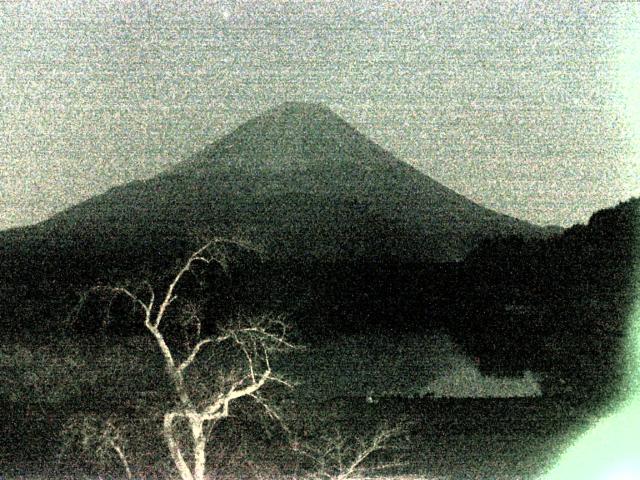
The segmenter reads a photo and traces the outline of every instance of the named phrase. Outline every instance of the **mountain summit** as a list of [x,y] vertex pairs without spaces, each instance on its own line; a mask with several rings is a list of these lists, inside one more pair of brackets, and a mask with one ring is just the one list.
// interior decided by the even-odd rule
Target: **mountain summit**
[[542,235],[540,228],[479,206],[409,166],[364,136],[332,111],[318,104],[285,103],[245,123],[192,158],[154,178],[121,186],[69,209],[38,225],[11,234],[12,239],[29,237],[32,244],[39,238],[72,247],[75,255],[109,254],[125,251],[132,253],[143,249],[156,255],[176,255],[170,243],[185,238],[191,232],[207,229],[222,236],[240,234],[265,248],[267,253],[281,259],[310,258],[329,261],[365,259],[407,261],[448,261],[461,259],[485,237],[505,234]]
[[382,153],[382,149],[361,134],[335,113],[319,104],[287,102],[243,124],[230,134],[205,149],[191,161],[181,164],[176,171],[183,171],[192,168],[208,168],[208,160],[221,159],[237,167],[253,168],[283,171],[304,168],[309,162],[320,161],[326,164],[332,164],[338,161],[353,160],[364,161]]

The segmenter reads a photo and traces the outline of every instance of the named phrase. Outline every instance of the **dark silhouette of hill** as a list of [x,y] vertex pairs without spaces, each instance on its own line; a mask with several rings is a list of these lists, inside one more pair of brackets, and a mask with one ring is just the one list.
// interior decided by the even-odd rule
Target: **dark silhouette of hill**
[[575,225],[559,235],[545,239],[528,239],[509,237],[485,241],[466,258],[462,278],[468,278],[465,306],[454,302],[449,330],[469,353],[482,359],[481,367],[487,372],[508,374],[527,369],[546,372],[553,381],[563,380],[552,387],[587,392],[600,391],[606,400],[614,389],[620,389],[625,359],[623,349],[627,335],[630,308],[637,295],[637,270],[640,265],[640,199],[635,198],[593,214],[587,225]]
[[117,279],[140,278],[143,272],[166,271],[194,247],[193,233],[208,230],[219,236],[241,235],[264,249],[268,258],[286,263],[305,262],[319,263],[362,262],[438,262],[460,260],[484,238],[499,235],[545,236],[547,230],[481,207],[412,168],[362,135],[330,110],[315,104],[286,103],[244,124],[191,159],[154,178],[117,187],[69,209],[37,225],[0,233],[0,258],[4,272],[4,286],[11,308],[3,308],[3,324],[15,324],[16,308],[22,312],[18,317],[26,319],[41,300],[48,302],[47,312],[60,312],[77,289]]

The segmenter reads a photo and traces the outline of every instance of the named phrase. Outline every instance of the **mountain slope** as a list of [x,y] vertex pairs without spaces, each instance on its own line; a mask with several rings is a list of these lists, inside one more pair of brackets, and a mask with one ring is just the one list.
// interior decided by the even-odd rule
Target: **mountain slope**
[[70,209],[27,231],[29,236],[63,239],[98,249],[110,248],[110,243],[134,242],[159,236],[166,240],[180,237],[208,226],[221,235],[241,234],[264,247],[267,252],[278,257],[327,259],[382,258],[392,257],[407,261],[447,261],[461,259],[482,237],[503,234],[540,235],[543,229],[481,207],[412,168],[363,136],[332,112],[318,105],[287,103],[248,122],[204,150],[194,158],[155,178],[119,187]]

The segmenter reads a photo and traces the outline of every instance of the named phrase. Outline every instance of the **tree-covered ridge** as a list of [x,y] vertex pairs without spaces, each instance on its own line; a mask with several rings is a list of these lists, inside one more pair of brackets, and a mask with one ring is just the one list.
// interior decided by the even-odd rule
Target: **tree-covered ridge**
[[572,384],[572,388],[603,389],[616,384],[622,373],[623,341],[628,329],[628,313],[637,292],[637,270],[640,257],[640,199],[633,198],[614,207],[594,213],[587,225],[577,225],[556,236],[546,239],[527,239],[508,237],[487,240],[467,257],[465,266],[468,276],[477,278],[468,297],[478,313],[473,319],[467,316],[455,324],[456,337],[473,352],[487,359],[483,366],[490,371],[511,371],[526,368],[543,371]]

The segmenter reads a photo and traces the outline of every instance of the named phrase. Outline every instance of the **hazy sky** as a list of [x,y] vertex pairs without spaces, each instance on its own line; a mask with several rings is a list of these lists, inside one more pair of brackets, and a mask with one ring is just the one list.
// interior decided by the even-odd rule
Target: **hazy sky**
[[339,1],[181,1],[179,7],[159,0],[46,1],[4,0],[0,2],[0,229],[33,223],[116,184],[151,175],[184,158],[252,116],[287,99],[322,102],[386,148],[439,181],[483,205],[535,222],[567,225],[588,220],[589,213],[640,192],[640,2],[513,2]]

